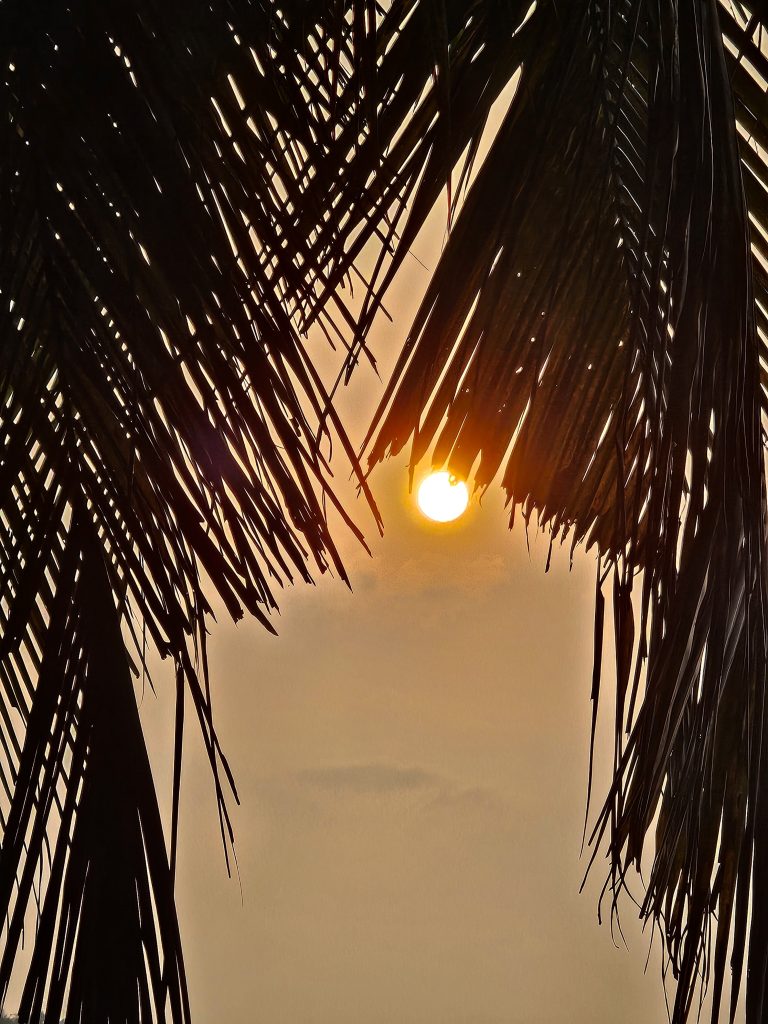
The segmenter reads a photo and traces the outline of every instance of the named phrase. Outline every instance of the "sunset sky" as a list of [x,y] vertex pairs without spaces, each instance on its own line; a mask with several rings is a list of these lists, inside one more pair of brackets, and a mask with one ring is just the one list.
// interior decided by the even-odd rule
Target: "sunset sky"
[[[211,669],[217,730],[238,782],[241,806],[233,807],[239,877],[226,874],[207,759],[191,718],[186,734],[177,894],[195,1024],[617,1024],[659,1024],[666,1019],[657,955],[644,973],[650,935],[641,935],[629,901],[621,918],[630,951],[597,920],[597,898],[605,876],[599,860],[585,894],[578,894],[588,857],[580,854],[587,775],[595,554],[557,552],[546,576],[547,539],[519,525],[510,533],[501,490],[494,487],[455,524],[437,525],[424,518],[408,490],[407,452],[375,470],[370,480],[386,525],[383,539],[347,480],[344,462],[336,462],[340,492],[366,535],[372,557],[341,526],[335,531],[354,589],[329,576],[279,594],[278,639],[247,619],[235,627],[222,610],[211,630]],[[434,211],[388,297],[392,323],[381,317],[372,342],[382,379],[363,364],[337,403],[354,443],[361,441],[439,252],[445,224],[445,203]],[[157,663],[157,695],[147,687],[140,702],[165,820],[169,821],[174,699],[170,667]],[[611,707],[607,701],[598,738],[596,792],[603,793],[609,775]],[[332,381],[339,359],[319,337],[312,342],[313,357]],[[10,990],[5,1009],[17,1006],[20,990]]]
[[624,907],[631,952],[615,949],[607,926],[596,926],[596,884],[578,896],[585,860],[579,858],[588,744],[592,572],[585,558],[569,573],[561,558],[545,577],[543,542],[528,557],[523,533],[507,534],[499,500],[490,500],[461,527],[444,533],[421,525],[400,501],[402,468],[394,463],[378,476],[388,533],[371,561],[351,556],[355,595],[333,581],[285,595],[279,640],[248,624],[236,628],[223,624],[213,634],[218,726],[240,785],[242,806],[235,817],[242,897],[236,880],[227,881],[218,842],[210,782],[199,744],[190,744],[184,795],[179,899],[196,1019],[203,1022],[298,1024],[501,1024],[649,1024],[666,1020],[656,963],[643,975],[647,942],[635,930],[631,906]]
[[[641,935],[629,902],[622,921],[631,950],[615,947],[608,924],[597,926],[597,897],[605,875],[599,861],[586,893],[578,895],[587,855],[580,856],[589,736],[594,557],[578,552],[571,572],[564,549],[545,576],[547,540],[531,531],[529,555],[522,526],[509,533],[500,489],[493,489],[456,524],[440,527],[424,519],[407,489],[407,458],[400,456],[376,470],[371,480],[386,523],[382,541],[361,502],[348,497],[373,549],[372,559],[342,530],[338,533],[355,592],[330,577],[282,593],[277,640],[248,620],[235,627],[222,615],[213,630],[211,646],[217,728],[238,780],[242,806],[234,814],[240,881],[226,878],[207,764],[198,738],[189,730],[183,785],[179,902],[195,1018],[203,1024],[600,1024],[652,1024],[666,1019],[657,957],[644,974],[649,935]],[[384,380],[429,275],[413,258],[389,298],[394,323],[382,321],[374,343]],[[167,795],[172,729],[171,686],[141,705]],[[339,401],[353,440],[362,438],[382,385],[363,367]],[[430,268],[436,259],[445,211],[436,211],[415,254]],[[606,783],[610,738],[609,703],[598,749],[597,788]]]
[[201,4],[0,4],[0,80],[6,110],[0,215],[6,231],[0,270],[0,749],[0,1024],[724,1024],[768,1023],[768,701],[768,0],[458,2],[207,0]]

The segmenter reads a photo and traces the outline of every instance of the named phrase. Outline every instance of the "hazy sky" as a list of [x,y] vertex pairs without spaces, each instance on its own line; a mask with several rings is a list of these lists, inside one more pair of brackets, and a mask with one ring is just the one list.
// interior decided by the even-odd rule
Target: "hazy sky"
[[[283,593],[277,640],[249,620],[235,627],[222,614],[210,640],[215,719],[239,786],[242,807],[233,809],[240,880],[226,878],[207,762],[192,723],[186,733],[178,897],[195,1024],[655,1024],[666,1019],[656,956],[644,975],[648,943],[627,903],[623,923],[632,949],[615,948],[608,926],[597,928],[597,896],[605,875],[599,862],[586,894],[578,893],[587,858],[580,855],[588,750],[594,558],[579,552],[571,572],[563,551],[545,576],[546,540],[532,535],[530,555],[522,528],[510,533],[499,490],[493,490],[457,524],[440,527],[422,518],[407,490],[406,459],[402,456],[378,469],[371,480],[387,527],[382,541],[361,504],[350,497],[375,555],[370,559],[350,536],[338,533],[355,592],[330,577]],[[441,206],[420,238],[388,301],[395,323],[382,319],[373,343],[385,379],[421,295],[437,256],[446,213]],[[158,696],[146,690],[141,708],[168,821],[174,686],[166,666],[157,670]],[[363,366],[339,402],[354,441],[361,440],[380,393],[380,382]],[[598,792],[607,779],[610,724],[598,743]],[[335,358],[318,347],[318,358],[332,374]]]
[[370,564],[353,556],[354,596],[332,581],[286,594],[279,640],[250,625],[218,627],[213,636],[217,723],[240,785],[242,806],[235,818],[242,890],[224,877],[207,772],[197,743],[188,752],[179,898],[196,1020],[234,1024],[492,1024],[649,1024],[666,1019],[656,965],[643,974],[647,942],[630,926],[631,951],[614,949],[609,930],[596,924],[596,889],[577,895],[585,860],[579,858],[588,742],[592,566],[579,559],[571,574],[560,560],[545,577],[543,542],[527,556],[524,535],[507,533],[498,500],[474,510],[464,526],[443,532],[422,525],[400,500],[401,474],[396,463],[379,475],[378,488],[386,513],[387,535]]
[[[588,749],[594,559],[581,552],[571,572],[563,551],[545,576],[546,540],[532,536],[529,556],[524,530],[508,531],[500,491],[492,491],[457,524],[441,528],[422,519],[407,491],[406,460],[400,456],[375,472],[372,483],[387,526],[383,541],[358,507],[374,558],[341,536],[354,594],[333,578],[283,594],[277,640],[247,620],[236,627],[222,619],[213,631],[211,649],[218,730],[237,777],[242,804],[235,815],[240,881],[226,879],[207,765],[197,736],[188,743],[183,790],[179,904],[196,1022],[208,1024],[650,1024],[666,1020],[657,957],[644,975],[648,943],[627,903],[623,920],[631,951],[615,948],[608,925],[597,927],[596,900],[604,876],[600,862],[586,894],[578,895],[587,857],[580,857]],[[396,323],[380,327],[375,344],[385,377],[428,276],[415,259],[410,260],[389,302]],[[379,394],[380,383],[364,368],[340,403],[354,439],[360,439]],[[170,685],[163,696],[145,698],[142,714],[167,770],[171,745]],[[421,241],[417,256],[434,267],[444,213],[438,214]],[[609,734],[600,737],[597,779],[605,784]]]

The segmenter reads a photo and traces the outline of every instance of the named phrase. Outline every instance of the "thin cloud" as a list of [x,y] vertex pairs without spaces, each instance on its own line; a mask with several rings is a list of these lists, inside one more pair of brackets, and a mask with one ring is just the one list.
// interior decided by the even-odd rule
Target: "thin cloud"
[[417,768],[407,768],[392,764],[382,763],[342,765],[300,771],[296,777],[304,784],[327,791],[377,795],[427,789],[444,789],[449,783],[443,776]]
[[378,797],[404,795],[413,793],[422,795],[424,810],[459,812],[463,810],[499,810],[501,803],[498,793],[483,786],[464,786],[445,776],[416,767],[408,767],[387,763],[369,763],[367,764],[339,765],[301,771],[294,776],[301,785],[341,796],[369,796]]

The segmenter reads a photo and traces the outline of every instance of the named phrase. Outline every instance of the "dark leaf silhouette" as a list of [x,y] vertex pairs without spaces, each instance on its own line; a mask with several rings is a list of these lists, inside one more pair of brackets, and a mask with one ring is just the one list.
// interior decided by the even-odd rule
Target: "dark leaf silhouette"
[[[270,4],[27,5],[10,0],[0,12],[3,123],[0,144],[0,623],[2,841],[0,887],[6,920],[0,964],[0,1001],[6,993],[24,938],[32,944],[20,1018],[96,1022],[188,1020],[189,1014],[173,897],[183,712],[187,703],[197,716],[211,765],[225,846],[232,840],[225,795],[235,789],[214,728],[206,658],[207,586],[235,619],[247,611],[268,627],[275,586],[329,568],[346,578],[327,525],[329,506],[357,532],[331,490],[328,460],[334,438],[358,471],[353,451],[333,413],[298,329],[299,314],[325,280],[307,241],[296,234],[297,209],[324,217],[323,201],[310,187],[312,168],[353,110],[332,112],[333,87],[310,99],[303,83],[317,78],[312,40],[337,13],[318,4],[316,22]],[[164,838],[130,680],[131,669],[145,673],[149,645],[176,665],[178,718],[173,822]],[[353,39],[336,57],[339,90],[356,62]]]
[[[596,547],[599,559],[593,701],[600,695],[604,603],[610,586],[616,656],[615,778],[591,836],[596,852],[608,850],[611,913],[653,838],[639,913],[657,925],[677,987],[671,1015],[676,1023],[690,1019],[699,982],[710,986],[717,1020],[731,949],[733,1019],[746,954],[748,1022],[764,1021],[768,958],[768,816],[762,746],[766,732],[766,522],[761,410],[766,359],[768,133],[766,11],[754,4],[584,1],[575,3],[443,5],[448,36],[427,29],[428,4],[411,42],[428,35],[443,56],[400,64],[391,47],[377,77],[385,113],[405,93],[420,103],[384,138],[385,114],[377,118],[377,141],[384,154],[372,177],[362,146],[338,186],[363,233],[380,209],[395,210],[379,280],[367,306],[373,310],[451,171],[463,185],[485,119],[501,85],[520,68],[520,87],[465,200],[453,189],[454,225],[372,426],[369,456],[372,464],[412,440],[411,465],[426,455],[484,489],[500,472],[512,509],[550,529],[553,540]],[[403,48],[415,14],[397,41]]]
[[[732,1020],[745,966],[748,1024],[763,1022],[768,969],[768,821],[763,744],[766,732],[766,517],[761,412],[768,361],[768,12],[764,3],[709,0],[517,0],[269,3],[23,5],[15,0],[0,11],[4,114],[0,176],[0,610],[1,624],[0,780],[5,795],[0,885],[9,912],[0,990],[10,981],[24,921],[40,908],[21,1016],[64,1013],[66,1021],[187,1019],[186,987],[172,899],[183,709],[192,701],[212,764],[225,844],[230,837],[224,792],[233,785],[214,730],[205,651],[208,580],[234,618],[246,610],[267,625],[274,584],[340,564],[325,515],[332,493],[328,463],[332,435],[358,466],[299,333],[314,321],[334,340],[355,329],[345,372],[358,362],[387,289],[435,201],[447,191],[451,233],[365,443],[371,464],[412,441],[412,465],[426,455],[486,488],[500,473],[513,510],[551,530],[552,539],[597,549],[594,703],[606,689],[601,669],[605,606],[612,608],[616,687],[614,780],[591,833],[595,853],[608,852],[611,917],[633,869],[648,854],[639,912],[657,926],[676,981],[674,1024],[691,1019],[699,982],[710,986],[717,1020],[730,958]],[[163,837],[129,680],[131,662],[144,663],[143,632],[175,665],[178,691],[174,810],[169,842]],[[474,166],[494,102],[519,72],[517,89],[485,162]],[[343,302],[341,287],[372,250],[375,262],[355,313]],[[116,936],[111,954],[99,942],[108,919]]]

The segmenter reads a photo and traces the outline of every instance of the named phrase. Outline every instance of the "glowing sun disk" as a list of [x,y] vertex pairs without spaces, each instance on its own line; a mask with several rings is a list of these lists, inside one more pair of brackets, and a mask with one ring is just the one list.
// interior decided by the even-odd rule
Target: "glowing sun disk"
[[447,471],[431,473],[419,486],[417,497],[418,506],[424,515],[436,522],[445,523],[457,519],[467,508],[469,495],[466,483]]

